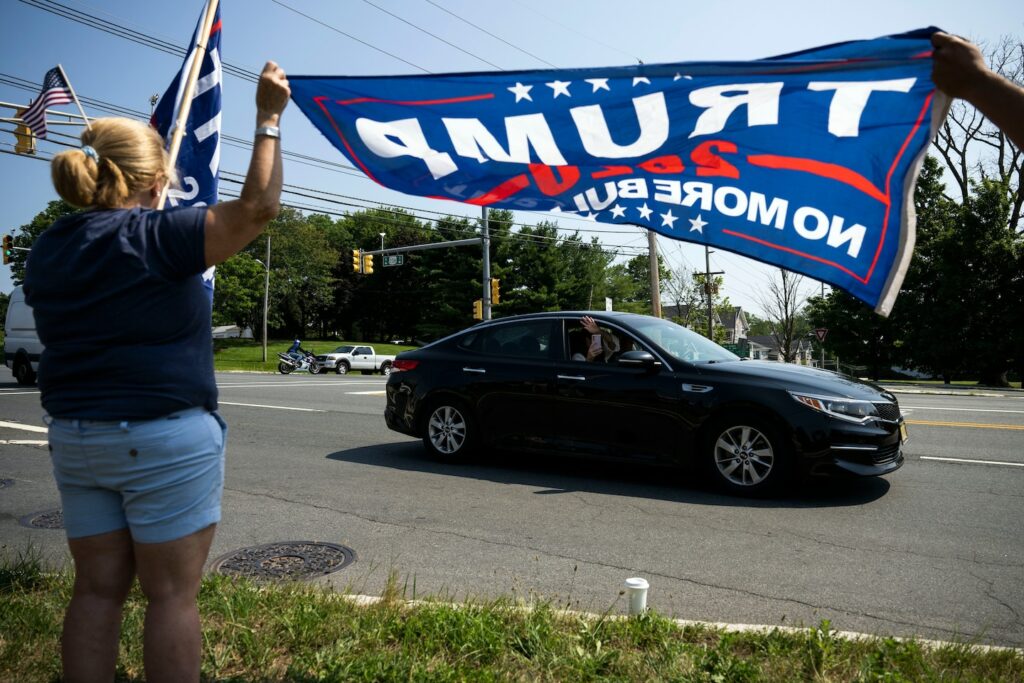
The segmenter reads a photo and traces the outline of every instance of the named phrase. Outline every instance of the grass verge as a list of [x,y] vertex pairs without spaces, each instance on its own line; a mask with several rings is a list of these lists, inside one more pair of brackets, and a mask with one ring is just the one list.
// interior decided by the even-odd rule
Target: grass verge
[[[855,642],[837,637],[827,622],[802,632],[728,633],[701,626],[684,626],[652,612],[637,618],[591,617],[568,613],[546,603],[526,611],[508,599],[457,606],[439,602],[406,603],[394,579],[378,603],[361,606],[339,594],[304,583],[260,585],[244,580],[209,575],[203,581],[199,601],[203,624],[203,681],[706,681],[710,682],[799,681],[1024,681],[1024,656],[1015,651],[986,651],[963,644],[935,647],[887,638]],[[54,681],[60,673],[59,641],[63,609],[71,592],[70,572],[43,573],[35,557],[0,560],[0,681]],[[136,589],[125,607],[117,680],[141,680],[144,601]]]

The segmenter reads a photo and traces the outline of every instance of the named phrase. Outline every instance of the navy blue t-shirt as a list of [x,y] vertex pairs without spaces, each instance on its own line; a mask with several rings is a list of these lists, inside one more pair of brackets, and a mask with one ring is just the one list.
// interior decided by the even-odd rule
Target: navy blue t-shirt
[[53,417],[104,420],[151,419],[192,407],[217,408],[217,391],[213,373],[210,300],[200,278],[205,268],[204,241],[206,207],[185,207],[163,211],[136,208],[91,211],[61,218],[35,240],[26,267],[25,296],[34,313],[38,334],[45,347],[40,360],[38,380],[43,408]]

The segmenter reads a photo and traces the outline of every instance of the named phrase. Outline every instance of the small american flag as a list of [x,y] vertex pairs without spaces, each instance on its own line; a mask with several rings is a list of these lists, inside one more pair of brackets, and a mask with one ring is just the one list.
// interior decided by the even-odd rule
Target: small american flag
[[55,67],[46,73],[40,94],[24,113],[22,118],[26,126],[32,130],[39,138],[46,138],[47,132],[45,110],[49,107],[73,102],[72,92],[68,84],[63,77],[59,68]]

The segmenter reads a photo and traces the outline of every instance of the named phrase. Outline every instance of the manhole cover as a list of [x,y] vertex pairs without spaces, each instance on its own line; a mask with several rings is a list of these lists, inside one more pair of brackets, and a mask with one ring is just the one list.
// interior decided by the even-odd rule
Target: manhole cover
[[215,560],[211,570],[224,575],[244,576],[257,579],[305,579],[324,575],[340,570],[356,560],[355,552],[347,547],[331,543],[296,541],[267,544],[233,551]]
[[25,516],[19,520],[22,525],[32,528],[51,529],[63,529],[63,514],[61,509],[51,510],[33,513]]
[[14,480],[12,479],[0,478],[0,490],[14,485]]

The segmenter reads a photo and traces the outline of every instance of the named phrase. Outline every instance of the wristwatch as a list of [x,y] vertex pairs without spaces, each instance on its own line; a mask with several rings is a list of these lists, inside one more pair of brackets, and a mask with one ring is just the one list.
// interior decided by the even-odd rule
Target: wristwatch
[[273,138],[281,138],[280,129],[278,126],[262,126],[255,129],[255,136],[261,136],[261,135]]

